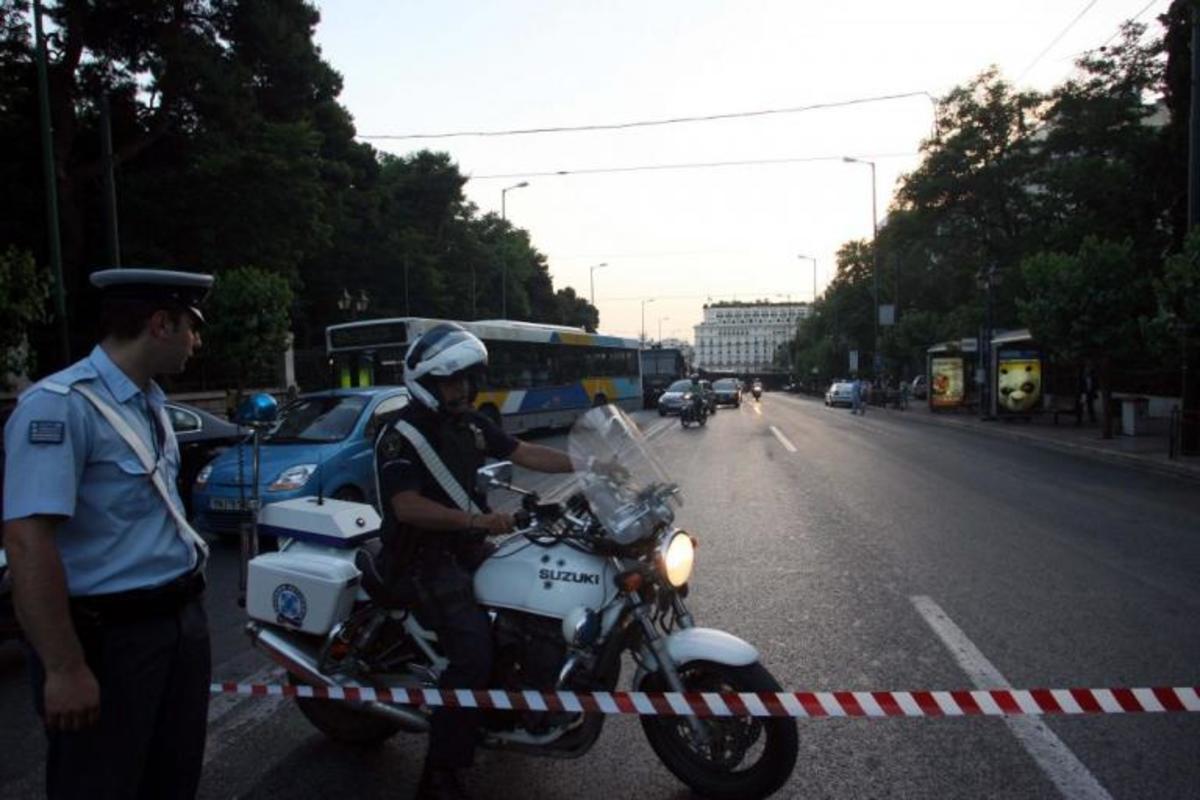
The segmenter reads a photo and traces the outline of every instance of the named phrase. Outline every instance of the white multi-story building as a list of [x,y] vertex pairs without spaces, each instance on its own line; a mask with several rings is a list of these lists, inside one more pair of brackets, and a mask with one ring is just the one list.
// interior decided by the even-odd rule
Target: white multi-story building
[[808,303],[774,303],[762,302],[721,302],[704,305],[704,321],[695,326],[695,363],[697,367],[714,371],[748,373],[768,370],[773,367],[776,350],[794,337],[799,322],[812,312]]

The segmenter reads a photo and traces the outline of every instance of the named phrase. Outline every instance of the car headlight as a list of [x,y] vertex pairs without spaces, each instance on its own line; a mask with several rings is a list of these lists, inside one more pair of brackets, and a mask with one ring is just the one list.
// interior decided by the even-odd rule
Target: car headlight
[[659,547],[657,560],[660,572],[672,587],[679,588],[686,584],[690,578],[693,566],[695,544],[690,535],[680,529],[668,533],[664,536]]
[[693,397],[692,393],[687,393],[682,396],[682,400],[686,401],[690,401]]
[[271,491],[285,491],[300,488],[310,479],[317,468],[317,464],[303,464],[291,467],[283,471],[267,489]]
[[213,464],[207,464],[199,471],[195,479],[195,485],[202,486],[206,484],[210,478],[213,470]]

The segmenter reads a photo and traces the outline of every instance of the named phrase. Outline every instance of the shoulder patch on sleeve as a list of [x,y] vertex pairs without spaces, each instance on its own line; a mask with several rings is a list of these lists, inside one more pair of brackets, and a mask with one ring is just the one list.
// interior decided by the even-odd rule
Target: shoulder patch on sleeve
[[31,420],[28,437],[30,443],[39,444],[62,444],[65,437],[65,423],[57,420]]

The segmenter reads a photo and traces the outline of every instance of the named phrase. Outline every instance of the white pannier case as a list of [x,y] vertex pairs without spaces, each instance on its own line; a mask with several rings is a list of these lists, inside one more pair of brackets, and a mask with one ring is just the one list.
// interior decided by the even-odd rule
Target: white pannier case
[[247,612],[255,620],[311,634],[323,636],[349,615],[359,591],[361,574],[353,562],[357,547],[378,535],[380,520],[373,507],[365,504],[307,497],[266,505],[260,514],[259,534],[277,536],[282,550],[260,555],[249,562],[247,581]]
[[353,563],[342,558],[312,553],[277,552],[260,555],[249,563],[247,609],[252,619],[317,635],[326,635],[335,624],[345,619],[352,609],[361,575]]

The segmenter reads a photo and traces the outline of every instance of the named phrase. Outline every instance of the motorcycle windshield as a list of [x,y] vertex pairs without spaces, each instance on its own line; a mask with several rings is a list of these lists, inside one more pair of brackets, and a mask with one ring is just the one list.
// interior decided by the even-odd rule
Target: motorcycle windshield
[[602,405],[591,409],[577,419],[568,437],[568,449],[580,486],[594,513],[609,535],[625,543],[649,536],[663,524],[670,524],[673,514],[671,506],[682,506],[682,496],[669,478],[663,466],[651,451],[644,433],[631,417],[615,405]]

